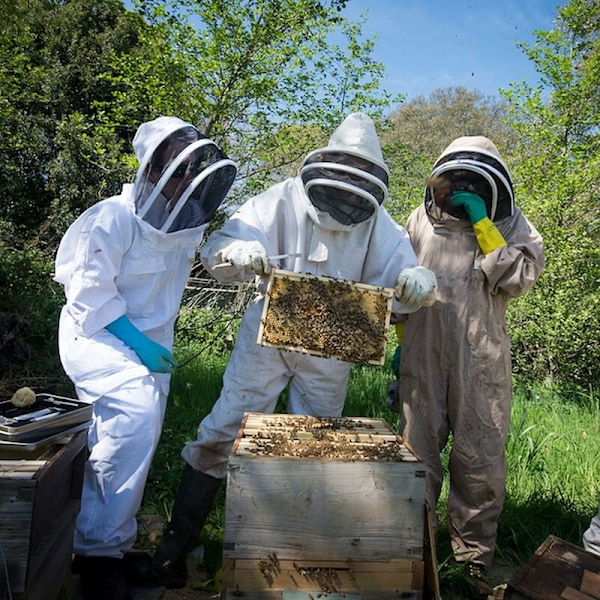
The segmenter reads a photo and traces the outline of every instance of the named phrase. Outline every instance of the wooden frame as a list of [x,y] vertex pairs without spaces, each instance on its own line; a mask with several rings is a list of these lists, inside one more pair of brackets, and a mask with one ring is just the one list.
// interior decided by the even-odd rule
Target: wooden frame
[[387,333],[390,324],[393,289],[337,279],[274,269],[270,275],[257,340],[257,344],[324,357],[331,357],[354,363],[384,365]]

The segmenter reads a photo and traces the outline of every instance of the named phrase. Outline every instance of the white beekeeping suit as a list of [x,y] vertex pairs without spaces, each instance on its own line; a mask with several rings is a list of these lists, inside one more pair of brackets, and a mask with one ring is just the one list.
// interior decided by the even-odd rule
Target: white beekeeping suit
[[[331,136],[328,146],[312,152],[306,157],[299,175],[275,185],[263,193],[248,200],[219,231],[211,234],[201,253],[202,263],[215,277],[224,281],[240,281],[269,274],[271,267],[267,256],[291,255],[277,265],[291,271],[333,277],[397,289],[393,309],[397,313],[414,312],[421,305],[435,302],[435,278],[431,272],[419,267],[406,230],[394,222],[382,206],[388,191],[388,174],[373,121],[366,114],[356,113],[347,117]],[[185,553],[192,534],[201,528],[217,488],[216,482],[225,478],[228,456],[245,411],[273,413],[280,394],[289,383],[289,413],[340,417],[344,404],[351,363],[259,346],[257,336],[264,299],[260,294],[248,308],[243,318],[234,349],[224,375],[222,392],[211,412],[200,424],[197,439],[184,448],[182,455],[187,464],[175,505],[173,519],[155,556],[154,565],[158,579],[175,587],[185,585]]]
[[[357,113],[349,116],[333,134],[327,147],[311,152],[306,158],[298,176],[287,180],[250,199],[235,213],[224,227],[210,236],[201,253],[202,262],[214,276],[225,281],[248,279],[257,265],[259,274],[271,271],[267,256],[287,254],[295,257],[282,260],[281,265],[288,270],[394,288],[402,271],[417,268],[416,275],[427,279],[429,273],[419,267],[406,231],[392,220],[381,204],[387,195],[388,173],[373,122],[367,115]],[[231,358],[224,376],[223,391],[213,410],[200,426],[197,440],[184,449],[183,457],[193,468],[224,479],[227,457],[244,411],[273,412],[280,393],[290,381],[288,408],[290,413],[323,416],[338,416],[342,413],[351,363],[257,346],[256,341],[264,299],[262,295],[254,301],[245,314]],[[415,312],[419,304],[406,305],[394,299],[393,311],[397,313]],[[221,456],[215,461],[215,444],[223,443]],[[425,283],[429,286],[423,296],[433,290],[434,278]],[[231,266],[212,270],[212,266],[230,262]],[[203,453],[204,444],[211,444],[212,453]]]
[[[160,436],[170,379],[176,362],[171,353],[175,323],[185,285],[204,230],[232,184],[237,169],[211,140],[202,135],[195,127],[175,117],[161,117],[140,126],[132,144],[140,165],[134,183],[124,185],[121,194],[99,202],[84,212],[65,233],[57,253],[55,279],[65,287],[66,302],[60,315],[59,348],[63,367],[74,384],[79,399],[93,403],[93,421],[88,434],[89,457],[85,470],[81,510],[76,522],[74,549],[81,561],[82,583],[90,598],[128,598],[120,573],[122,556],[133,546],[137,533],[135,516],[140,504],[148,470]],[[103,585],[107,586],[105,595],[90,590]]]
[[583,535],[583,545],[586,550],[600,556],[600,510],[599,508],[597,515],[592,518],[588,528]]

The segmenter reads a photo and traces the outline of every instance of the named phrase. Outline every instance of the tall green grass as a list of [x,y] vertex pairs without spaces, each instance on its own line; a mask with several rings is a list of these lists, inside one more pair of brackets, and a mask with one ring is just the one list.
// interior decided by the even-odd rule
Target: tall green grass
[[[600,395],[593,392],[567,391],[539,386],[526,386],[517,384],[515,388],[510,431],[507,446],[507,494],[504,509],[499,522],[497,556],[516,565],[524,563],[551,533],[581,546],[582,533],[597,510],[600,497]],[[174,374],[162,437],[151,470],[141,511],[159,515],[168,521],[183,462],[179,454],[184,444],[195,438],[198,423],[211,409],[218,396],[229,350],[215,342],[213,352],[209,343],[196,357],[195,347],[189,346],[176,353],[194,357]],[[388,410],[385,404],[386,387],[391,378],[389,367],[357,366],[352,369],[344,416],[382,417],[395,429],[400,425],[398,415]],[[202,534],[207,553],[206,562],[216,569],[219,565],[224,515],[224,485]],[[440,528],[437,543],[442,588],[455,585],[447,527],[446,503],[448,490],[446,477],[438,509]],[[285,392],[277,410],[285,412]],[[447,449],[443,458],[447,463]]]

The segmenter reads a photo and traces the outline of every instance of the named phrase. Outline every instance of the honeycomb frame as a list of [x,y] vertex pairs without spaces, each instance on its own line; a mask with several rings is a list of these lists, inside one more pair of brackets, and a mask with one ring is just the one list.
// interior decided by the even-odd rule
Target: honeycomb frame
[[322,357],[333,358],[357,364],[384,365],[388,329],[390,325],[393,289],[333,278],[273,269],[269,279],[257,340],[258,344],[295,352],[300,352]]

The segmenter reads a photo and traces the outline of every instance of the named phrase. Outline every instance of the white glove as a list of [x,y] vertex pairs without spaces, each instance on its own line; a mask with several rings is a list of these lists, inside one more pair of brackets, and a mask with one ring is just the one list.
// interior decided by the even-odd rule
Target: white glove
[[267,257],[267,253],[264,247],[258,242],[243,242],[237,243],[224,250],[221,255],[224,261],[230,262],[235,268],[247,271],[251,271],[260,276],[267,275],[271,272],[271,265]]
[[412,268],[406,268],[399,274],[394,293],[396,299],[409,307],[422,306],[431,306],[436,302],[437,280],[433,272],[421,266]]

